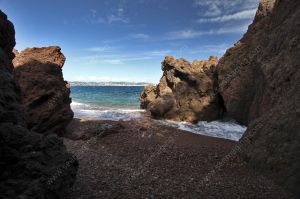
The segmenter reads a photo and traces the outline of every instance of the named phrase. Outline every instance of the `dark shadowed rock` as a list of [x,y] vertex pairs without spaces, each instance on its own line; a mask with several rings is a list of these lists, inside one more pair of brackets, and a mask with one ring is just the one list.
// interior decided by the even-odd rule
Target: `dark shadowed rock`
[[0,172],[0,198],[11,199],[22,198],[23,199],[31,198],[35,199],[46,198],[59,198],[65,190],[74,183],[77,169],[77,160],[71,154],[67,153],[62,140],[54,135],[46,136],[32,132],[25,128],[25,123],[21,103],[21,91],[15,79],[15,75],[13,72],[12,60],[15,56],[12,52],[15,44],[14,31],[14,27],[7,19],[6,15],[0,10],[0,104]]
[[69,84],[63,79],[62,68],[65,61],[65,57],[61,52],[61,48],[55,46],[44,48],[29,48],[20,53],[15,52],[16,56],[13,62],[18,80],[20,83],[22,91],[23,91],[22,100],[25,111],[25,116],[28,128],[40,133],[53,132],[57,134],[61,134],[63,133],[67,125],[73,118],[73,113],[70,107],[71,100],[69,96],[70,92]]
[[215,69],[218,62],[216,57],[212,56],[208,61],[195,61],[191,63],[183,59],[175,59],[172,57],[166,57],[162,64],[162,69],[164,72],[159,84],[154,88],[151,86],[146,87],[141,96],[141,107],[150,111],[155,118],[163,118],[181,121],[195,122],[201,120],[207,120],[209,121],[219,119],[222,115],[223,109],[221,100],[218,95],[214,94],[217,89],[217,77]]
[[233,48],[229,49],[219,63],[218,67],[220,90],[223,97],[228,114],[240,122],[250,125],[243,138],[249,138],[251,142],[250,146],[245,146],[245,155],[250,162],[258,169],[270,175],[276,181],[287,189],[294,192],[300,197],[299,189],[300,185],[300,136],[299,132],[300,116],[300,32],[300,0],[286,0],[282,1],[268,0],[262,0],[253,23],[249,27],[248,31],[244,36]]
[[1,46],[0,51],[0,65],[1,63],[0,72],[0,100],[2,101],[6,99],[12,102],[8,104],[0,103],[0,121],[5,122],[11,122],[21,124],[23,117],[21,113],[20,115],[21,110],[20,101],[20,96],[17,94],[20,93],[20,89],[15,80],[12,76],[13,71],[13,67],[11,61],[14,57],[12,50],[15,45],[15,38],[14,40],[15,31],[13,25],[7,19],[6,15],[0,11],[0,43]]

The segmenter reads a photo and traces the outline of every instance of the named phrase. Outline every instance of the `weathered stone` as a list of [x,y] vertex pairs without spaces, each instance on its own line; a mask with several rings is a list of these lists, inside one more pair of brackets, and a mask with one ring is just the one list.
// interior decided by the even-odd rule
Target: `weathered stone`
[[217,89],[217,77],[215,69],[218,62],[217,58],[212,55],[208,61],[194,61],[191,63],[183,59],[174,59],[173,57],[167,56],[162,63],[162,69],[164,72],[159,84],[157,85],[156,89],[151,86],[146,87],[141,96],[141,107],[146,109],[151,112],[152,116],[156,118],[164,118],[179,121],[196,122],[200,120],[205,120],[209,121],[219,119],[223,114],[222,100],[219,95],[215,92]]
[[286,0],[282,1],[268,0],[262,0],[253,23],[249,27],[248,31],[244,36],[234,47],[229,49],[221,59],[218,66],[220,91],[223,97],[228,115],[240,122],[245,124],[249,124],[249,128],[245,134],[244,139],[248,138],[252,143],[244,147],[244,155],[247,159],[256,168],[269,175],[277,182],[300,197],[299,187],[300,185],[300,136],[299,131],[300,117],[299,113],[300,109],[300,41],[299,37],[300,31],[300,1],[296,0]]
[[44,133],[53,132],[60,135],[64,132],[67,125],[73,118],[73,112],[70,106],[71,101],[70,96],[70,88],[68,83],[63,79],[62,68],[65,61],[65,57],[61,52],[60,47],[54,46],[44,48],[29,48],[20,53],[16,52],[16,56],[13,62],[17,78],[20,83],[23,94],[22,97],[22,101],[25,111],[25,117],[28,128],[39,133]]
[[0,189],[0,198],[10,199],[21,198],[30,198],[35,199],[46,198],[48,199],[61,197],[65,190],[74,183],[77,169],[77,160],[70,154],[66,150],[61,139],[54,135],[46,136],[32,132],[25,128],[25,124],[23,110],[21,104],[21,91],[17,83],[13,69],[12,62],[14,55],[12,52],[15,44],[14,26],[8,21],[6,15],[0,10],[0,104]]

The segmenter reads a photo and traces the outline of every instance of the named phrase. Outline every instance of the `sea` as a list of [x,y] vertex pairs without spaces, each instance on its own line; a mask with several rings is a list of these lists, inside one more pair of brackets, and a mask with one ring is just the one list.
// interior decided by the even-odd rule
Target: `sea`
[[[143,86],[72,86],[71,89],[72,104],[71,105],[75,118],[86,118],[102,120],[122,121],[138,120],[145,116],[145,110],[140,109],[140,101],[139,103],[140,94],[143,90]],[[201,121],[196,124],[192,124],[185,122],[177,122],[166,120],[161,120],[161,123],[176,128],[198,134],[215,137],[238,141],[246,130],[246,127],[239,124],[232,120],[222,120],[210,122],[205,121]]]

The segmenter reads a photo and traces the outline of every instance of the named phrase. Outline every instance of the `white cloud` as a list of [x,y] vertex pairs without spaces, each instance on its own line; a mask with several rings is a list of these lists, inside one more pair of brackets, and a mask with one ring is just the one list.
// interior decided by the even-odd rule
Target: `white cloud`
[[117,7],[118,8],[112,8],[111,10],[112,14],[111,12],[110,14],[106,16],[107,20],[108,23],[110,24],[115,22],[128,23],[130,22],[130,19],[125,16],[125,11],[124,4],[127,2],[125,1],[120,1]]
[[171,53],[171,50],[162,50],[158,51],[154,51],[148,52],[146,53],[152,56],[165,56],[170,53]]
[[121,53],[117,51],[115,51],[113,47],[109,48],[103,47],[92,47],[90,48],[86,49],[92,53],[93,54],[76,58],[80,61],[84,60],[84,62],[89,64],[96,65],[107,65],[105,64],[114,65],[123,65],[129,62],[132,62],[146,60],[153,60],[159,58],[159,57],[168,55],[168,54],[173,51],[169,50],[157,50],[141,52],[123,53]]
[[122,60],[118,59],[105,59],[104,58],[103,63],[106,63],[112,65],[118,65],[123,64]]
[[181,31],[177,31],[169,32],[168,34],[168,38],[171,39],[190,39],[200,36],[204,34],[205,34],[207,33],[202,31],[188,30],[183,30]]
[[212,22],[224,22],[228,21],[237,20],[249,19],[253,18],[256,12],[256,9],[249,9],[251,10],[246,10],[234,13],[235,14],[226,15],[218,17],[211,18],[207,18],[199,19],[198,21],[199,23]]
[[116,22],[129,23],[130,21],[129,19],[124,17],[125,16],[121,16],[112,14],[108,16],[107,17],[107,22],[110,24]]
[[87,51],[99,53],[102,52],[113,52],[115,48],[113,47],[108,46],[105,46],[101,47],[93,47],[86,49]]
[[212,34],[222,34],[237,33],[242,33],[246,32],[248,28],[248,24],[243,24],[243,25],[231,27],[224,27],[214,31],[212,31]]
[[136,34],[131,34],[130,36],[133,38],[138,39],[142,39],[146,40],[150,38],[150,36],[146,34],[140,33]]
[[117,22],[122,23],[126,23],[126,24],[130,22],[130,20],[129,18],[125,16],[125,10],[123,6],[124,1],[123,3],[120,3],[117,8],[110,8],[106,10],[110,10],[110,13],[108,13],[104,15],[99,14],[99,12],[95,9],[90,9],[88,14],[85,18],[85,19],[88,23],[95,24],[102,23],[111,24]]
[[227,51],[226,50],[231,46],[225,43],[217,45],[204,45],[199,47],[199,48],[188,51],[188,53],[193,54],[210,53],[216,53],[223,54]]
[[96,24],[101,23],[105,23],[105,19],[103,17],[99,16],[98,15],[96,10],[94,9],[90,9],[88,14],[85,18],[85,20],[87,23]]
[[217,16],[221,14],[222,14],[222,1],[218,0],[208,0],[210,1],[204,0],[195,0],[195,2],[196,6],[203,7],[201,8],[206,8],[206,13],[205,11],[204,16]]
[[209,17],[216,17],[224,15],[228,15],[228,13],[233,13],[238,12],[242,10],[247,10],[257,8],[259,0],[194,0],[196,6],[200,8],[200,13],[198,13],[202,16]]
[[246,24],[241,26],[235,27],[225,27],[217,29],[206,31],[201,31],[191,30],[193,29],[187,30],[175,31],[167,33],[167,39],[173,40],[176,39],[191,39],[199,37],[205,35],[217,35],[222,34],[237,33],[241,33],[246,32],[247,28],[248,28],[248,24]]

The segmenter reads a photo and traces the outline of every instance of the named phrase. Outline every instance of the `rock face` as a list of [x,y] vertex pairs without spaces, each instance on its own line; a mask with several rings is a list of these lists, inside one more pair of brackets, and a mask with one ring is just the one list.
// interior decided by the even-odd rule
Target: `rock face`
[[25,123],[21,103],[21,91],[16,81],[13,71],[12,59],[15,57],[12,51],[15,44],[14,31],[13,25],[7,20],[7,16],[0,10],[0,102],[0,172],[0,198],[5,198],[9,199],[18,198],[57,198],[63,193],[65,189],[69,187],[74,183],[77,169],[77,160],[71,154],[67,153],[61,139],[54,135],[46,136],[32,132],[25,128]]
[[23,117],[20,113],[21,107],[19,103],[21,97],[16,93],[20,93],[20,89],[17,84],[14,78],[11,77],[13,69],[11,61],[14,57],[14,55],[12,52],[12,48],[15,44],[15,39],[14,37],[15,33],[13,25],[8,21],[6,15],[0,11],[0,27],[1,25],[0,34],[0,43],[1,47],[0,52],[0,63],[1,65],[0,70],[1,74],[0,81],[0,91],[1,101],[7,98],[6,100],[10,100],[11,103],[7,104],[3,103],[0,103],[0,121],[4,122],[21,123]]
[[252,143],[244,148],[244,154],[248,161],[257,168],[273,177],[277,182],[300,197],[299,186],[300,188],[300,136],[299,132],[300,118],[300,22],[300,0],[294,0],[276,1],[274,0],[262,0],[253,23],[249,27],[248,31],[244,36],[233,48],[229,49],[219,63],[218,68],[220,89],[228,114],[240,122],[250,125],[243,139],[248,138]]
[[156,87],[157,86],[153,85],[150,84],[145,86],[143,92],[141,93],[140,100],[140,107],[143,109],[148,109],[146,108],[150,105],[149,104],[155,101],[157,95],[156,92]]
[[221,117],[223,112],[222,101],[219,95],[215,95],[215,91],[217,90],[217,83],[216,66],[218,62],[217,58],[212,56],[208,61],[195,61],[191,63],[183,59],[175,59],[172,57],[166,57],[162,64],[163,75],[159,83],[155,89],[153,86],[147,86],[141,95],[141,108],[144,108],[151,112],[152,116],[156,118],[164,118],[179,121],[195,122],[199,120],[206,120],[208,121],[215,120]]
[[13,62],[17,78],[20,83],[23,94],[22,101],[25,111],[25,117],[28,128],[39,133],[44,133],[53,132],[57,134],[62,134],[64,131],[67,125],[73,118],[73,113],[70,107],[71,100],[69,96],[70,92],[69,84],[63,79],[62,68],[65,61],[65,57],[61,52],[61,48],[55,46],[44,48],[29,48],[20,53],[15,52],[16,56]]

